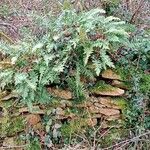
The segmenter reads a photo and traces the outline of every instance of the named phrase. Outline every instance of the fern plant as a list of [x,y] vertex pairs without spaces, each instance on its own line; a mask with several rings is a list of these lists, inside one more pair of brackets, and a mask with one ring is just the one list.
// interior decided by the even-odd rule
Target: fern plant
[[[50,97],[47,93],[46,89],[46,85],[64,85],[69,86],[66,82],[75,80],[75,97],[80,98],[81,92],[84,88],[80,82],[80,76],[83,75],[92,78],[96,75],[99,76],[100,72],[108,67],[115,67],[109,55],[110,53],[114,52],[121,46],[128,45],[128,33],[125,31],[124,26],[125,22],[122,21],[118,18],[112,16],[106,17],[103,15],[106,11],[99,9],[95,9],[85,12],[76,13],[75,10],[72,10],[65,8],[58,16],[56,19],[51,19],[51,22],[47,19],[50,22],[47,28],[47,34],[42,37],[41,39],[35,40],[32,39],[27,41],[23,41],[14,45],[9,45],[1,42],[0,51],[5,57],[2,62],[5,64],[6,60],[10,62],[10,66],[1,65],[1,69],[0,76],[1,85],[0,86],[1,90],[11,87],[17,91],[20,95],[21,99],[26,103],[30,104],[33,102],[49,102]],[[92,72],[94,68],[95,72]],[[72,74],[71,72],[77,72]]]

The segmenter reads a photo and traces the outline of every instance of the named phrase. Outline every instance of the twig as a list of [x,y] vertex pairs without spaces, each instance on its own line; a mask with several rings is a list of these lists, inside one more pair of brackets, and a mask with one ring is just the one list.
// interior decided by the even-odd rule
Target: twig
[[2,32],[0,32],[0,38],[2,36],[3,37],[8,41],[11,43],[14,43],[12,39]]
[[17,28],[14,26],[8,23],[0,22],[0,26],[10,27],[11,28],[17,33]]
[[130,0],[126,0],[127,11],[128,10],[130,10],[129,3],[130,5]]
[[139,140],[139,138],[143,136],[148,135],[150,134],[150,130],[149,132],[147,132],[132,138],[132,139],[125,140],[115,144],[109,147],[102,149],[103,150],[108,150],[120,145],[126,143],[127,144],[131,142],[135,142],[135,141]]
[[81,136],[77,134],[75,134],[76,136],[80,138],[85,142],[87,143],[89,147],[91,146],[90,142],[89,142],[87,138],[86,140],[86,137]]
[[139,12],[139,11],[143,5],[144,4],[144,0],[141,0],[138,6],[138,7],[133,14],[131,18],[130,23],[133,23],[135,16],[137,16]]

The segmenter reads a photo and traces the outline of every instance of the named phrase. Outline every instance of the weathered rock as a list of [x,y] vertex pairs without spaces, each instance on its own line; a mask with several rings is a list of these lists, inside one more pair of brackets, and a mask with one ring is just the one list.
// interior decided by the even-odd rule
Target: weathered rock
[[111,85],[115,86],[116,87],[121,88],[127,90],[128,89],[127,85],[126,85],[122,82],[118,80],[113,80]]
[[83,76],[81,76],[80,81],[83,83],[94,83],[96,80],[96,78],[92,78],[90,79]]
[[89,101],[87,101],[80,104],[77,104],[76,107],[81,108],[85,108],[93,105],[93,103]]
[[31,127],[34,129],[32,130],[37,131],[43,131],[44,129],[44,127],[41,122],[39,122]]
[[107,84],[103,81],[98,81],[95,86],[94,86],[89,89],[92,94],[102,95],[107,96],[120,96],[124,94],[124,90],[120,89],[121,88],[114,87],[108,84]]
[[94,114],[93,113],[92,118],[102,118],[102,114]]
[[116,87],[111,88],[113,89],[103,90],[93,90],[92,93],[94,94],[108,96],[120,96],[124,94],[124,90],[121,89]]
[[2,60],[4,61],[0,61],[0,69],[4,69],[12,67],[14,64],[9,60]]
[[16,145],[16,143],[14,139],[14,137],[6,137],[3,142],[3,146],[6,147],[14,147],[12,146]]
[[55,111],[56,115],[64,116],[65,115],[65,111],[63,109],[58,107],[58,109],[57,107]]
[[105,108],[91,107],[89,108],[91,109],[89,109],[91,113],[97,113],[98,114],[99,113],[104,115],[107,116],[119,115],[120,113],[120,111],[116,109]]
[[19,109],[19,113],[25,113],[30,112],[33,114],[45,114],[45,111],[40,109],[39,106],[33,106],[32,109],[32,111],[30,111],[28,107],[24,107]]
[[96,125],[97,125],[97,119],[93,118],[95,119],[88,118],[90,119],[87,119],[86,121],[88,125],[88,126],[92,127]]
[[9,100],[13,98],[17,98],[18,96],[18,94],[14,92],[11,93],[5,96],[0,100],[5,101]]
[[99,102],[99,101],[96,97],[92,96],[89,98],[89,101],[93,104],[97,102]]
[[94,106],[101,108],[103,108],[107,106],[100,103],[96,102],[95,104],[94,102]]
[[61,100],[60,103],[61,105],[59,106],[64,108],[65,107],[71,107],[72,106],[72,102],[67,100]]
[[107,115],[105,118],[105,120],[111,121],[120,119],[122,117],[119,115],[115,115],[111,116],[108,117]]
[[101,110],[100,108],[100,113],[103,114],[107,116],[119,115],[120,113],[120,111],[115,109],[103,108]]
[[99,110],[100,108],[94,106],[90,106],[92,107],[89,107],[89,112],[94,114],[95,113],[99,113]]
[[0,94],[0,99],[4,98],[3,97],[7,96],[7,91],[1,91]]
[[69,108],[66,108],[65,110],[59,107],[55,109],[55,113],[56,117],[58,120],[65,119],[72,119],[76,117],[76,114],[73,113],[69,111]]
[[19,113],[25,113],[29,112],[29,111],[28,107],[24,107],[19,109]]
[[28,124],[28,125],[33,126],[40,122],[41,120],[41,119],[40,115],[30,114],[26,116],[26,120]]
[[116,109],[121,109],[121,107],[116,104],[114,100],[108,97],[106,98],[101,97],[96,99],[100,100],[99,101],[99,103],[100,103],[106,107]]
[[66,100],[72,99],[72,93],[70,91],[66,90],[59,89],[53,88],[48,88],[48,90],[52,96],[57,97],[63,99],[68,99]]
[[88,101],[87,103],[86,101],[86,106],[89,107],[93,105],[94,104],[90,101]]
[[112,79],[121,80],[121,79],[120,75],[116,74],[113,70],[109,69],[106,70],[102,72],[102,77],[108,79]]
[[112,85],[117,86],[117,85],[121,85],[123,83],[121,81],[117,80],[113,80],[112,83]]

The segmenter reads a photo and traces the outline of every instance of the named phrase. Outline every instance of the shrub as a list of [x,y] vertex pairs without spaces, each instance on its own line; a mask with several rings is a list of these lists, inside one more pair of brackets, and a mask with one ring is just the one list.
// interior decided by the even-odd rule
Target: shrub
[[[45,20],[49,23],[47,27],[48,31],[41,39],[35,40],[31,38],[31,40],[25,41],[12,45],[1,43],[1,52],[5,57],[1,64],[0,80],[1,82],[0,89],[7,89],[11,87],[17,91],[21,98],[23,102],[30,104],[33,102],[49,102],[50,97],[47,93],[46,89],[46,85],[63,85],[68,86],[68,81],[75,81],[76,94],[74,94],[78,99],[81,95],[82,86],[80,82],[80,76],[84,75],[92,78],[95,74],[95,72],[98,77],[102,69],[106,69],[108,67],[115,67],[109,55],[111,53],[118,49],[121,46],[128,45],[128,33],[124,30],[124,26],[125,22],[122,21],[118,18],[112,16],[106,17],[103,15],[106,11],[99,9],[94,9],[87,12],[83,12],[77,13],[73,10],[67,9],[66,7],[56,19],[48,18]],[[93,74],[93,67],[95,71]]]

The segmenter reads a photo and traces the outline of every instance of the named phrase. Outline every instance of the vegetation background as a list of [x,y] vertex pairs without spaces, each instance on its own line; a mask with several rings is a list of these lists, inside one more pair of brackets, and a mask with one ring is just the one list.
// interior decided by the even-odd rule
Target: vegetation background
[[[93,150],[102,149],[137,149],[150,150],[150,54],[150,4],[149,0],[72,0],[14,0],[0,0],[0,7],[0,67],[0,117],[4,119],[0,119],[0,145],[2,149],[10,148],[13,149],[27,149],[32,150],[37,149],[89,149]],[[63,89],[71,89],[75,100],[75,104],[85,102],[87,89],[94,85],[93,82],[106,68],[115,68],[129,87],[126,91],[125,97],[128,105],[123,112],[124,118],[123,127],[112,129],[112,127],[103,130],[100,125],[90,128],[81,129],[81,131],[87,130],[76,135],[76,130],[80,130],[77,126],[78,122],[70,125],[66,124],[60,128],[49,111],[45,114],[40,114],[42,117],[42,132],[29,127],[24,127],[24,119],[22,115],[12,125],[11,118],[11,113],[17,115],[16,109],[28,106],[31,110],[35,105],[45,108],[45,103],[50,104],[50,100],[52,96],[47,95],[46,88],[50,86],[57,86]],[[83,85],[80,81],[81,76],[86,76],[89,82]],[[12,138],[13,132],[16,132],[17,144]],[[19,93],[19,97],[12,92],[15,90]],[[9,101],[2,102],[2,99],[9,99]],[[75,136],[67,136],[70,132]],[[100,42],[94,42],[99,38]],[[35,120],[39,119],[36,115]],[[122,19],[118,21],[117,17]],[[80,23],[76,26],[76,22]],[[103,10],[107,11],[104,14]],[[102,12],[102,15],[97,15]],[[44,50],[41,53],[40,49]],[[94,64],[94,69],[91,64]],[[99,10],[94,8],[101,8]],[[72,45],[74,46],[73,52]]]

